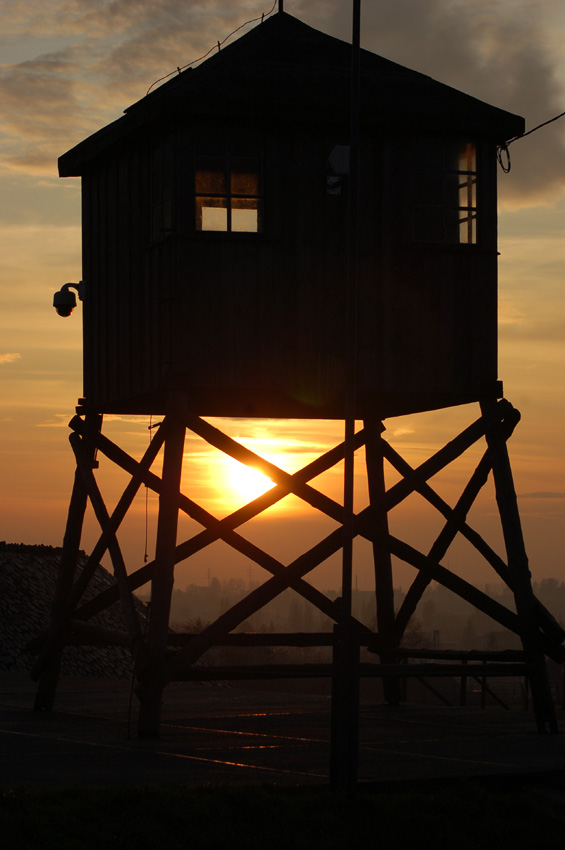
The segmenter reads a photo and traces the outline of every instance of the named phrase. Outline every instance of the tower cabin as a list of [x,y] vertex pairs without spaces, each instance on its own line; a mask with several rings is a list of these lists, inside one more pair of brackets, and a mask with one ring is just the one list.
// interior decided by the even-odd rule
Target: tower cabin
[[[313,29],[286,13],[280,11],[196,67],[182,72],[126,110],[124,115],[59,158],[60,175],[83,177],[84,395],[88,408],[112,413],[164,413],[171,394],[184,393],[194,414],[215,416],[343,418],[351,373],[348,369],[346,331],[351,45]],[[497,393],[497,146],[524,131],[522,119],[362,49],[360,67],[357,315],[355,385],[356,416],[381,418],[475,401]]]

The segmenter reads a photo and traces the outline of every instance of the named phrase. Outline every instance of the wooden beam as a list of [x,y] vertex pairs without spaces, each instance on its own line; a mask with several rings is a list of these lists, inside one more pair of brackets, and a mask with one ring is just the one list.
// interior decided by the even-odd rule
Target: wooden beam
[[[143,643],[142,631],[132,595],[127,582],[127,571],[118,540],[114,532],[108,532],[108,548],[111,558],[115,577],[117,581],[122,606],[122,610],[131,641],[131,646],[135,656],[142,647]],[[82,439],[76,434],[72,434],[70,440],[88,495],[98,521],[102,529],[110,529],[110,518],[93,473]]]
[[[457,678],[467,676],[478,679],[473,673],[494,678],[512,678],[526,676],[528,672],[527,664],[497,665],[476,665],[471,667],[461,664],[378,664],[364,662],[357,665],[357,678],[393,678],[399,681],[405,678],[425,679],[430,678]],[[308,664],[285,664],[212,666],[196,665],[189,668],[174,681],[268,680],[272,679],[331,678],[334,670],[333,664],[316,663]]]
[[[392,651],[398,647],[401,635],[396,629],[393,579],[392,560],[388,544],[389,525],[387,512],[376,510],[373,523],[373,537],[372,541],[375,581],[376,607],[378,630],[382,647],[381,658],[382,662],[390,662],[396,659]],[[384,448],[385,442],[382,437],[383,426],[380,421],[371,421],[365,420],[365,429],[367,433],[366,444],[366,460],[367,476],[370,505],[382,504],[386,491],[384,468]],[[385,679],[383,683],[385,702],[392,705],[399,705],[401,698],[399,681],[394,679]]]
[[[192,664],[220,638],[231,631],[287,588],[297,579],[301,578],[333,554],[343,545],[344,531],[338,528],[316,545],[293,561],[289,566],[259,587],[221,616],[198,636],[190,646],[185,647],[166,663],[162,676],[163,685],[183,667]],[[387,511],[402,501],[420,483],[433,475],[461,454],[471,445],[483,436],[487,427],[499,421],[510,405],[498,403],[496,410],[476,421],[442,449],[416,469],[410,480],[398,482],[386,494],[381,507]],[[362,533],[371,541],[374,510],[371,505],[355,517],[351,534]],[[408,547],[408,552],[413,551],[425,569],[427,563],[426,557]],[[490,599],[478,591],[481,601]],[[474,589],[464,581],[460,587]],[[498,607],[506,613],[502,605]],[[440,567],[438,573],[445,569]],[[389,536],[389,542],[394,539]]]
[[[292,493],[310,505],[338,522],[343,522],[344,514],[343,507],[337,502],[309,485],[298,476],[286,472],[245,447],[195,414],[185,412],[183,417],[187,427],[211,445],[242,463],[259,470],[276,483],[284,487],[287,493]],[[356,439],[353,445],[357,445]]]
[[168,428],[166,421],[163,421],[156,430],[144,454],[109,519],[92,551],[85,567],[78,579],[73,590],[72,601],[74,610],[78,604],[108,547],[110,539],[114,538],[133,501],[144,481],[145,475],[151,467],[164,443]]
[[[429,552],[429,557],[434,561],[440,562],[463,525],[468,512],[472,506],[481,489],[486,483],[491,467],[488,456],[484,455],[459,499],[454,509],[448,511],[448,518],[444,527],[434,542]],[[396,617],[396,627],[400,635],[403,635],[410,619],[414,614],[425,590],[431,582],[431,576],[425,572],[419,571],[413,583],[409,589]],[[428,486],[422,488],[423,493],[428,497]]]
[[[460,498],[457,504],[453,509],[439,496],[426,481],[417,487],[417,491],[446,518],[447,523],[434,544],[435,550],[430,550],[429,556],[440,562],[457,532],[465,537],[507,585],[511,590],[513,577],[507,565],[478,532],[467,525],[465,518],[481,488],[486,482],[492,467],[490,451],[487,449]],[[397,627],[401,635],[415,610],[417,604],[429,582],[420,572],[408,592],[397,616]],[[539,600],[535,599],[536,616],[540,627],[556,644],[562,643],[565,638],[565,631]],[[401,475],[408,475],[414,472],[413,468],[384,440],[384,456]],[[503,421],[502,425],[506,439],[511,435],[519,419],[518,413],[513,408],[513,414]]]
[[[487,432],[486,437],[492,460],[496,499],[499,510],[507,555],[508,567],[513,577],[513,588],[516,608],[521,624],[521,636],[524,649],[528,655],[531,669],[530,680],[534,710],[539,732],[545,732],[547,726],[552,733],[557,733],[557,721],[547,671],[543,648],[538,639],[538,627],[528,561],[521,525],[511,467],[504,435],[500,427],[494,427]],[[493,400],[485,400],[480,405],[484,413],[490,413],[494,405]]]
[[251,592],[200,633],[190,645],[182,649],[166,663],[161,679],[163,686],[181,670],[189,666],[220,639],[231,631],[277,596],[284,590],[340,549],[343,541],[343,528],[338,528],[312,548],[300,556],[288,566]]
[[[410,474],[410,479],[399,482],[385,496],[381,509],[388,511],[398,504],[419,486],[459,456],[477,440],[484,436],[486,428],[508,413],[512,406],[503,400],[488,416],[483,416]],[[97,444],[101,451],[124,469],[131,471],[137,468],[137,462],[100,433]],[[195,424],[201,429],[205,440],[209,437],[223,445],[222,434],[198,417],[188,416],[191,427]],[[190,500],[183,496],[181,500],[181,508],[190,516],[204,523],[203,511]],[[148,565],[129,578],[132,586],[139,587],[149,579],[154,565]],[[300,482],[300,472],[290,476],[286,473],[282,473],[285,477],[284,492],[289,492],[289,486],[295,494],[301,496],[300,486],[295,486],[292,481]],[[148,471],[144,479],[146,484],[159,493],[161,480]],[[177,562],[193,553],[181,547],[177,553]],[[256,504],[268,505],[269,493],[260,499],[254,500]],[[322,542],[321,546],[331,549],[330,554],[335,553],[334,542]],[[79,417],[70,424],[78,429],[83,427],[83,421]],[[221,521],[214,521],[219,525],[226,526],[233,517],[229,517]],[[104,598],[103,607],[107,606],[113,594],[109,593]],[[239,444],[227,437],[231,451]],[[362,511],[357,521],[362,524],[367,517]],[[202,545],[208,545],[212,538],[202,537]],[[342,447],[337,447],[333,451],[335,456]],[[357,434],[356,441],[360,440],[363,435]],[[90,605],[90,611],[94,611],[94,605]],[[371,539],[370,531],[367,536]],[[329,556],[322,556],[322,560]]]
[[[523,635],[524,625],[519,615],[506,608],[463,579],[457,576],[436,562],[419,552],[408,544],[390,535],[389,542],[391,552],[402,560],[420,570],[429,574],[431,578],[444,586],[501,625],[519,636]],[[538,650],[545,652],[557,661],[563,661],[565,657],[563,647],[558,647],[543,633],[536,628],[531,637],[533,643]]]
[[[68,620],[67,602],[72,592],[75,573],[88,497],[81,473],[77,467],[69,506],[61,556],[51,615],[51,622],[47,640],[43,651],[37,659],[31,674],[33,679],[40,678],[34,706],[36,711],[50,711],[53,706],[58,681],[62,646],[60,636]],[[93,437],[101,427],[102,417],[91,412],[86,418],[84,430],[90,464],[94,461],[95,450]]]
[[156,568],[152,582],[151,603],[147,631],[146,656],[143,660],[143,669],[138,664],[139,679],[150,680],[153,686],[139,689],[140,705],[138,736],[155,738],[159,736],[162,698],[162,689],[159,685],[158,676],[164,664],[166,654],[172,591],[174,583],[174,573],[179,507],[179,501],[185,434],[185,426],[173,419],[165,441],[163,465],[162,487],[160,492],[156,547]]
[[[284,565],[233,531],[235,527],[260,513],[288,493],[286,486],[278,486],[222,520],[218,520],[191,500],[181,494],[179,503],[182,510],[208,528],[176,548],[176,563],[189,557],[220,538],[273,574],[285,569]],[[137,462],[105,437],[100,434],[99,449],[113,461],[132,474],[137,471],[146,484],[159,493],[161,489],[161,479],[148,471],[144,474],[139,470]],[[333,620],[339,620],[339,610],[333,601],[307,583],[298,580],[291,587]],[[300,470],[291,477],[300,480],[314,477],[337,463],[343,456],[344,446],[340,444]],[[117,600],[116,590],[110,589],[91,601],[77,611],[77,616],[87,619]],[[152,561],[128,577],[129,587],[133,590],[143,585],[153,577],[155,565]],[[356,436],[356,445],[363,445],[364,431],[359,431]],[[71,424],[80,432],[84,423],[78,418]]]

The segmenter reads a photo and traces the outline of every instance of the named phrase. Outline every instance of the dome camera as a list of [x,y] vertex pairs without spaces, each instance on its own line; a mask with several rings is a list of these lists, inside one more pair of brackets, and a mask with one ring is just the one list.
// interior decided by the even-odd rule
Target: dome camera
[[76,293],[72,290],[76,289],[80,300],[82,300],[82,282],[78,283],[67,283],[62,286],[60,290],[55,293],[53,299],[53,304],[59,316],[68,318],[77,304]]

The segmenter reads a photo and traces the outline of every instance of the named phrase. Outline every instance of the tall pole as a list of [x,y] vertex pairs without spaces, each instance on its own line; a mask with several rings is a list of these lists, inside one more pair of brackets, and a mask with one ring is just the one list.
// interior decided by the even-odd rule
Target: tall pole
[[355,429],[357,384],[358,242],[358,191],[360,72],[360,32],[361,0],[353,0],[350,127],[350,145],[345,316],[344,336],[345,340],[346,384],[344,390],[345,412],[342,571],[342,613],[340,626],[335,629],[334,670],[332,697],[332,733],[330,771],[330,783],[335,790],[352,791],[357,783],[358,723],[358,696],[359,682],[357,665],[358,647],[358,636],[354,633],[352,615],[353,536]]
[[174,583],[174,569],[176,562],[176,547],[181,479],[185,436],[185,428],[183,422],[173,419],[165,442],[163,463],[162,488],[160,495],[155,560],[156,568],[151,585],[151,604],[147,634],[147,668],[139,673],[139,688],[140,705],[138,737],[159,738],[161,715],[162,687],[159,683],[159,674],[165,664],[172,592]]
[[357,333],[358,311],[358,199],[359,177],[359,99],[360,65],[360,0],[354,0],[351,79],[350,150],[349,177],[348,222],[345,329],[346,349],[346,370],[345,405],[346,409],[345,432],[344,507],[344,537],[342,571],[342,600],[344,621],[351,618],[352,564],[352,525],[354,501],[354,480],[355,430],[357,383]]

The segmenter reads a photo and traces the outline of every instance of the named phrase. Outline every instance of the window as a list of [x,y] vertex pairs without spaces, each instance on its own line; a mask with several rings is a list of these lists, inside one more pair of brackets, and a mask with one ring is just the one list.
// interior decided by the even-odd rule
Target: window
[[458,187],[459,205],[459,242],[463,244],[475,244],[477,240],[476,226],[477,222],[477,200],[476,193],[477,181],[476,150],[475,145],[469,143],[460,148],[458,155],[458,169],[459,183]]
[[195,188],[195,201],[196,229],[202,231],[259,233],[263,230],[263,200],[262,193],[261,164],[258,158],[199,157],[196,161]]
[[423,140],[415,145],[414,153],[413,188],[413,233],[415,241],[456,244],[475,244],[477,240],[477,179],[476,146],[469,142],[455,144],[436,140]]

